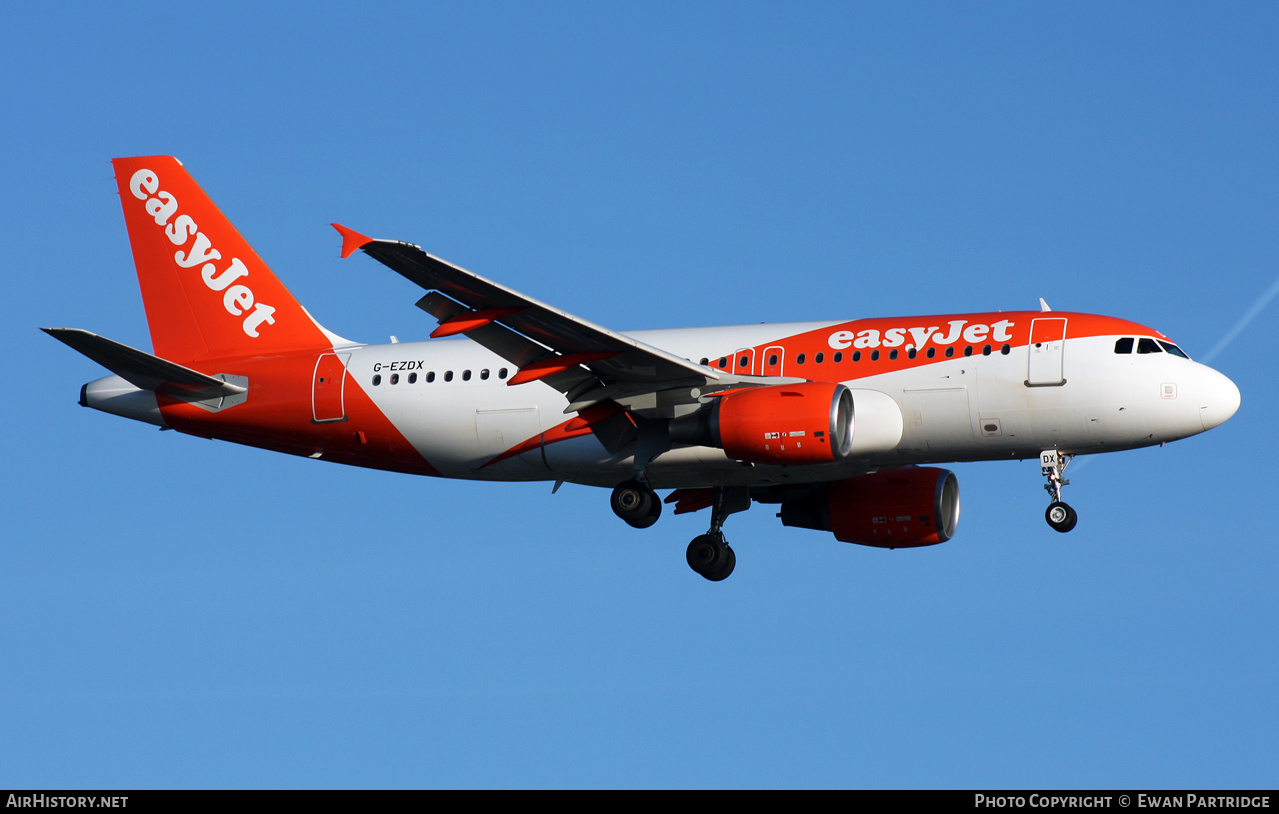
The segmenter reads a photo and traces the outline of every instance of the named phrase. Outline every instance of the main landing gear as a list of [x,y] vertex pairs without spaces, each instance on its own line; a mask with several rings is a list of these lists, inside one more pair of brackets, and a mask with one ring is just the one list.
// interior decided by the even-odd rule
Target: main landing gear
[[611,497],[611,507],[615,514],[630,526],[639,529],[647,528],[653,525],[661,515],[662,503],[658,495],[645,483],[638,479],[632,479],[616,486]]
[[724,538],[722,532],[712,531],[694,538],[688,546],[686,557],[689,565],[694,571],[710,581],[720,581],[728,577],[735,568],[736,560],[735,554]]
[[1041,453],[1041,471],[1048,480],[1044,487],[1050,494],[1052,501],[1046,511],[1045,518],[1050,527],[1061,533],[1069,532],[1076,526],[1078,519],[1076,511],[1061,499],[1062,488],[1070,483],[1062,478],[1066,468],[1074,456],[1053,450],[1046,450]]
[[686,558],[692,570],[710,581],[720,581],[726,578],[733,572],[736,562],[736,555],[726,541],[721,529],[728,515],[748,509],[752,503],[747,487],[716,487],[713,491],[711,526],[707,533],[694,538],[687,547]]
[[[735,554],[724,538],[721,527],[728,515],[748,509],[752,505],[748,487],[715,487],[713,491],[711,526],[707,533],[697,537],[689,544],[686,554],[687,561],[692,570],[710,581],[722,581],[733,572],[736,562]],[[615,514],[634,528],[649,528],[660,518],[662,502],[656,493],[638,476],[615,487],[610,502]]]

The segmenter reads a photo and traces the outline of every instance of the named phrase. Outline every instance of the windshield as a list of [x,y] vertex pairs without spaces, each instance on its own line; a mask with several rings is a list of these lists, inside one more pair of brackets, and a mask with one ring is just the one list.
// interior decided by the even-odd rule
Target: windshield
[[1135,348],[1137,354],[1157,354],[1166,352],[1173,355],[1189,360],[1190,358],[1183,350],[1173,343],[1148,337],[1122,337],[1116,341],[1114,349],[1115,354],[1131,354]]

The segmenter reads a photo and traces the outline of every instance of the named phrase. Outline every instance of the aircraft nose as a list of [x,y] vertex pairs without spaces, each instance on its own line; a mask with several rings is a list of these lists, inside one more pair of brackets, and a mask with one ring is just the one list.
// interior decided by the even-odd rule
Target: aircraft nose
[[1200,416],[1204,430],[1209,430],[1223,423],[1235,414],[1241,404],[1241,395],[1239,389],[1228,377],[1213,370],[1204,385],[1201,395]]

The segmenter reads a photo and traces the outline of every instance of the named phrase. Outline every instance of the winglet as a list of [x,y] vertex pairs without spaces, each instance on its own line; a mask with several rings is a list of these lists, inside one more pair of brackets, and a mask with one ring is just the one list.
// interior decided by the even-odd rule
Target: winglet
[[372,239],[350,229],[337,223],[330,224],[336,229],[343,238],[343,242],[341,254],[341,258],[347,258],[355,251],[372,242]]

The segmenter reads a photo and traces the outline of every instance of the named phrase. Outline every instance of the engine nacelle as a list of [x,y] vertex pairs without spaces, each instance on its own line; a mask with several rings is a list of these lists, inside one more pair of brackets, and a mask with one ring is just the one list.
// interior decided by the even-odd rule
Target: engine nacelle
[[784,525],[830,531],[840,541],[884,548],[918,547],[945,542],[952,537],[957,526],[960,508],[958,481],[951,471],[933,467],[909,467],[880,472],[824,484],[807,497],[783,502],[780,515]]
[[717,447],[738,460],[777,465],[806,465],[836,462],[846,458],[890,452],[897,447],[903,433],[903,417],[897,404],[889,395],[873,390],[852,390],[838,383],[804,382],[795,384],[763,386],[730,392],[715,399],[712,407],[671,421],[669,427],[672,442]]
[[785,465],[805,465],[829,463],[841,460],[851,451],[853,435],[853,401],[849,389],[840,383],[804,382],[797,384],[764,386],[733,392],[718,398],[710,417],[711,442],[735,459],[759,463]]

